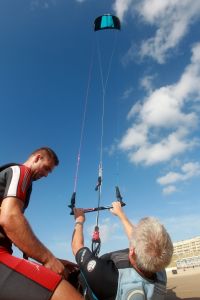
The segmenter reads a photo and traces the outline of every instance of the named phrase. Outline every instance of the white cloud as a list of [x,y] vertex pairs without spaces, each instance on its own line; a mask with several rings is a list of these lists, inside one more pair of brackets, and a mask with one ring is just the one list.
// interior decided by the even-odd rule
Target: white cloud
[[[129,154],[130,161],[134,163],[142,163],[146,165],[152,165],[157,163],[164,162],[170,159],[174,156],[183,153],[194,145],[194,142],[186,141],[184,138],[184,134],[182,134],[181,129],[180,131],[174,132],[170,134],[165,138],[156,143],[148,143],[141,145],[140,146],[137,150]],[[136,146],[135,142],[137,142],[137,141],[138,140],[134,141],[134,146]],[[137,146],[140,144],[138,142]]]
[[139,113],[142,107],[142,105],[139,101],[135,103],[132,107],[129,113],[128,114],[127,119],[131,119],[132,118]]
[[129,98],[132,93],[133,93],[134,89],[135,88],[131,87],[126,90],[124,92],[122,96],[122,99],[126,99]]
[[177,46],[178,44],[188,31],[191,23],[195,21],[196,17],[200,15],[200,1],[186,0],[181,1],[177,0],[169,1],[170,0],[155,1],[151,1],[145,0],[140,4],[138,12],[143,16],[144,20],[158,27],[155,36],[143,42],[141,48],[141,56],[150,56],[156,60],[160,63],[164,63],[169,50]]
[[[190,113],[186,114],[181,110],[184,104],[184,99],[187,95],[187,91],[181,96],[177,97],[177,90],[181,84],[181,90],[185,89],[185,85],[180,82],[176,85],[172,86],[163,87],[153,92],[152,93],[144,104],[141,112],[141,116],[142,120],[150,126],[154,126],[169,127],[169,121],[171,126],[182,123],[183,124],[187,123],[187,127],[196,123],[196,117],[195,113]],[[193,88],[191,85],[190,87],[192,90]],[[191,76],[186,76],[191,78],[192,81]]]
[[177,188],[175,186],[171,185],[168,186],[163,189],[163,193],[164,195],[168,195],[173,193],[177,191]]
[[199,112],[193,109],[193,104],[200,100],[200,42],[193,47],[192,52],[191,62],[186,68],[179,81],[173,85],[165,86],[151,92],[145,99],[141,100],[134,104],[128,115],[129,121],[134,117],[133,122],[122,138],[119,147],[122,151],[127,151],[131,162],[136,163],[141,163],[145,165],[150,165],[170,160],[181,154],[182,154],[198,145],[198,136],[194,136],[199,120]]
[[152,82],[154,78],[154,76],[150,75],[148,75],[141,79],[140,83],[141,87],[143,87],[146,91],[150,93],[151,91],[152,93],[153,87]]
[[161,185],[166,185],[174,183],[181,181],[185,181],[193,177],[199,176],[200,174],[200,163],[198,162],[190,162],[185,164],[181,167],[181,171],[179,172],[170,172],[163,176],[157,179],[157,182]]
[[[114,6],[115,12],[122,20],[127,12],[132,12],[134,19],[136,14],[138,14],[143,22],[151,25],[157,28],[154,36],[148,39],[143,41],[141,45],[140,52],[141,57],[147,56],[151,57],[160,63],[164,63],[168,54],[170,50],[176,47],[189,30],[189,28],[196,20],[200,15],[200,1],[188,0],[126,0],[116,0]],[[128,52],[128,56],[131,57],[134,50],[134,48],[130,48]]]
[[129,8],[132,4],[133,1],[131,0],[116,0],[113,6],[114,10],[115,10],[116,14],[122,22],[125,13],[127,12]]
[[56,0],[31,0],[31,9],[34,10],[40,8],[44,9],[48,9],[51,5],[55,5],[56,4]]
[[147,126],[144,125],[146,124],[140,124],[133,126],[134,127],[128,129],[120,144],[120,148],[124,150],[130,150],[134,148],[132,147],[141,147],[146,144],[147,138]]
[[182,165],[179,172],[169,172],[165,175],[157,179],[157,183],[164,187],[163,189],[163,193],[164,195],[168,195],[173,193],[177,191],[177,189],[175,185],[176,184],[180,182],[186,181],[194,177],[200,176],[200,163],[198,162],[189,162]]

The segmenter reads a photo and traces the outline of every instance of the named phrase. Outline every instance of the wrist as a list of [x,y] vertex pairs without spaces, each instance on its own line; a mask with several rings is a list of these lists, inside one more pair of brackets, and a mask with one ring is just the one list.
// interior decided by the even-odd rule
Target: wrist
[[83,226],[84,222],[78,221],[76,221],[75,223],[75,227],[77,225]]
[[75,218],[75,222],[79,222],[84,223],[85,222],[85,218],[83,216],[79,216]]
[[44,265],[48,263],[52,258],[53,254],[49,251],[47,251],[43,256],[40,262]]
[[118,216],[120,220],[122,220],[126,219],[126,216],[123,211],[119,213]]

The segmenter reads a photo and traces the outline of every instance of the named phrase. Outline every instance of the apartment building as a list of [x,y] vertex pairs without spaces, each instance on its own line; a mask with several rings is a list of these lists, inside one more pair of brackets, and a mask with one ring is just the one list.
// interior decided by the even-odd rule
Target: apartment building
[[173,255],[175,259],[176,257],[176,264],[177,268],[186,268],[200,266],[200,236],[190,239],[181,241],[180,241],[173,244],[174,248],[174,253]]

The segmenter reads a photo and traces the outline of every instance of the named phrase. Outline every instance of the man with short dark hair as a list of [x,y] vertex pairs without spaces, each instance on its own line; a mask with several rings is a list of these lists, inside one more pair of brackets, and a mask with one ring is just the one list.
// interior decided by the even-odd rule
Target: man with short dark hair
[[[83,299],[81,295],[67,281],[63,279],[65,268],[61,261],[57,259],[49,249],[36,237],[23,213],[28,205],[32,187],[32,182],[46,176],[53,171],[54,167],[58,165],[59,161],[57,156],[53,150],[47,147],[43,147],[34,151],[23,164],[10,164],[0,167],[0,260],[0,299],[5,300],[9,299],[16,300],[71,300],[79,300]],[[13,242],[26,256],[38,261],[40,264],[12,256],[12,246]]]
[[170,262],[173,252],[173,245],[169,235],[164,227],[157,219],[150,217],[142,219],[137,225],[133,225],[128,219],[122,209],[119,200],[112,203],[113,207],[111,211],[114,215],[118,216],[123,225],[130,244],[129,249],[126,249],[108,253],[98,258],[86,247],[84,246],[83,227],[85,220],[84,212],[80,209],[74,209],[75,219],[75,227],[72,239],[72,251],[80,268],[81,274],[80,280],[87,300],[163,300],[166,292],[166,273],[164,269]]

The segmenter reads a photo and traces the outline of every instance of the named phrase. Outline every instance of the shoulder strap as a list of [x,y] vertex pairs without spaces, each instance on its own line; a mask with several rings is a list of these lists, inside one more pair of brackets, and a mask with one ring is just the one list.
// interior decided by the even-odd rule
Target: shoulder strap
[[1,166],[0,167],[0,172],[12,166],[15,166],[20,164],[13,163],[9,163]]
[[113,252],[110,257],[111,257],[111,259],[114,263],[117,268],[120,269],[128,268],[132,268],[128,255],[129,251],[128,247],[127,249],[125,249]]

